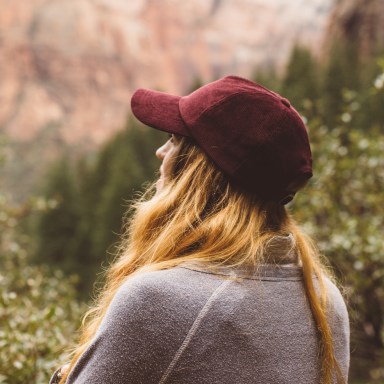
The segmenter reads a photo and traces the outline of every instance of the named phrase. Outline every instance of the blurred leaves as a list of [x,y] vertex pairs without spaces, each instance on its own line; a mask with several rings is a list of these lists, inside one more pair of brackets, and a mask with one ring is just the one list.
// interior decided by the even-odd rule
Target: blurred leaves
[[[328,258],[337,276],[345,288],[350,310],[352,331],[352,352],[351,377],[365,379],[364,383],[382,383],[384,379],[384,370],[379,368],[384,366],[384,243],[383,239],[384,221],[384,133],[375,126],[369,126],[358,129],[354,127],[356,114],[359,109],[358,93],[347,89],[343,89],[340,114],[332,128],[324,124],[323,119],[313,119],[308,122],[314,161],[314,177],[305,193],[299,194],[292,207],[295,215],[317,241],[321,250]],[[377,97],[377,93],[371,92],[371,100]]]
[[26,236],[16,231],[20,219],[36,208],[33,202],[15,208],[6,196],[0,194],[0,324],[0,383],[14,384],[27,383],[47,383],[59,360],[64,360],[66,355],[65,351],[73,342],[80,319],[85,309],[76,299],[75,286],[76,276],[67,277],[60,271],[43,266],[31,266],[28,259],[28,251],[31,240]]

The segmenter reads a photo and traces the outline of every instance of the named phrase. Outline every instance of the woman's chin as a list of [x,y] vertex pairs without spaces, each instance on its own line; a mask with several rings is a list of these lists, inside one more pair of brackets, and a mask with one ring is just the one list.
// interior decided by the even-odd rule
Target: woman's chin
[[161,177],[156,181],[156,194],[160,193],[164,188],[164,179],[165,178]]

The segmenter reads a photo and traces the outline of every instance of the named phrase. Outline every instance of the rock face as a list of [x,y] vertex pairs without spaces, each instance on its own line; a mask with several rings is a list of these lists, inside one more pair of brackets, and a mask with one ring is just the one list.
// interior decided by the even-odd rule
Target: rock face
[[12,139],[25,142],[50,137],[71,145],[75,144],[91,148],[103,141],[123,125],[129,110],[130,95],[136,87],[153,87],[170,92],[181,93],[187,92],[197,77],[207,81],[226,74],[249,76],[256,67],[280,66],[285,62],[292,46],[296,41],[318,48],[334,0],[198,0],[188,1],[166,0],[49,0],[30,0],[26,1],[0,0],[0,130]]
[[384,0],[338,0],[331,15],[325,38],[325,49],[329,49],[335,41],[348,41],[357,43],[359,52],[362,57],[369,57],[378,49],[383,49],[384,45]]

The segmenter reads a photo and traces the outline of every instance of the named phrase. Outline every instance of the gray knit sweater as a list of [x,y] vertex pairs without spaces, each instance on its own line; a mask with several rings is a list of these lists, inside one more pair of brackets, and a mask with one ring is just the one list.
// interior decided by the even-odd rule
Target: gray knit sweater
[[[289,265],[265,265],[252,272],[243,268],[237,270],[222,268],[212,272],[197,264],[185,264],[168,270],[144,273],[131,278],[119,289],[92,343],[77,363],[68,378],[67,383],[120,384],[248,384],[252,383],[271,384],[308,384],[319,383],[318,344],[316,330],[303,287],[301,267]],[[329,315],[337,359],[347,381],[349,362],[349,326],[347,310],[339,290],[327,279],[331,309]]]

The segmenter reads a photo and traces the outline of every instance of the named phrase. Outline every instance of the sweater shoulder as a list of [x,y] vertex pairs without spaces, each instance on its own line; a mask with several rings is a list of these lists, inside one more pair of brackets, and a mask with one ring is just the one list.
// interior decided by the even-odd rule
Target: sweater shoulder
[[132,313],[138,313],[142,319],[150,319],[152,315],[169,317],[180,316],[184,313],[187,316],[196,314],[208,299],[214,290],[220,285],[222,281],[219,277],[212,275],[204,275],[194,271],[179,267],[164,270],[144,272],[127,279],[118,290],[109,308],[109,312],[114,318],[119,317],[126,318],[127,316],[132,317]]
[[172,296],[181,290],[184,294],[190,291],[196,294],[209,288],[219,285],[222,280],[219,276],[202,274],[192,270],[180,267],[174,267],[169,269],[154,271],[143,272],[126,280],[119,289],[122,293],[129,292],[145,296],[159,295],[168,296],[168,295]]
[[343,317],[348,317],[347,306],[343,296],[339,289],[334,282],[332,282],[327,276],[324,280],[326,289],[327,289],[329,305],[333,312],[335,312],[338,316]]

